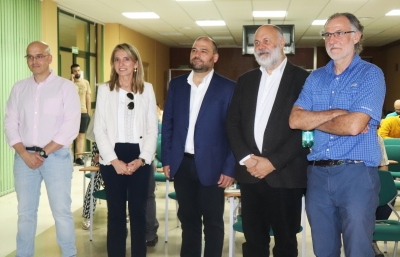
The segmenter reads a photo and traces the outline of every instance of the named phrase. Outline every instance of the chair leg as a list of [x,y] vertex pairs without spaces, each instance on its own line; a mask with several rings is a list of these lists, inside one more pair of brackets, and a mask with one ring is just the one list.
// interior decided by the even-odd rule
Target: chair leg
[[[177,200],[175,202],[176,207],[176,211],[178,211],[179,206]],[[180,222],[178,216],[177,219],[177,229],[180,225]]]
[[384,241],[384,253],[387,253],[387,241]]
[[301,225],[303,229],[302,232],[302,257],[306,257],[306,224],[305,219],[306,221],[305,203],[305,197],[303,194],[302,201],[302,208],[301,221]]
[[398,245],[398,241],[396,241],[395,244],[393,252],[393,257],[396,257]]
[[168,206],[169,196],[168,198],[169,190],[169,180],[166,180],[165,199],[165,243],[169,242],[168,241],[168,211]]

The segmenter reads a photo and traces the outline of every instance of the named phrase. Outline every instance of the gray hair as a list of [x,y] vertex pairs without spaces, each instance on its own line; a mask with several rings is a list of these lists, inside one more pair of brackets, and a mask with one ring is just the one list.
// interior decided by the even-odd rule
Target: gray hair
[[345,12],[347,13],[336,13],[330,16],[326,22],[324,26],[324,29],[329,22],[331,20],[338,17],[345,17],[349,20],[352,30],[357,31],[355,32],[360,32],[361,36],[359,42],[358,42],[354,45],[354,49],[356,53],[360,54],[362,52],[363,48],[362,43],[363,45],[363,31],[364,27],[360,22],[355,15]]

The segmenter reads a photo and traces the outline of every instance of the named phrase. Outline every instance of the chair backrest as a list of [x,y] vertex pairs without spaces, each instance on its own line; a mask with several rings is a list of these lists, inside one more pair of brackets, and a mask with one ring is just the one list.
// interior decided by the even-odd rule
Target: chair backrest
[[157,160],[159,160],[162,164],[161,148],[161,134],[159,134],[157,140],[156,156]]
[[383,206],[387,204],[391,201],[393,200],[393,198],[397,196],[397,189],[392,176],[390,173],[391,172],[379,170],[378,171],[380,179],[380,183],[381,187],[380,186],[379,201],[379,206]]
[[398,162],[398,164],[390,164],[389,169],[391,171],[400,171],[400,145],[385,145],[386,152],[389,160],[394,160]]
[[384,142],[385,146],[390,145],[395,145],[400,146],[400,138],[388,138],[384,139]]

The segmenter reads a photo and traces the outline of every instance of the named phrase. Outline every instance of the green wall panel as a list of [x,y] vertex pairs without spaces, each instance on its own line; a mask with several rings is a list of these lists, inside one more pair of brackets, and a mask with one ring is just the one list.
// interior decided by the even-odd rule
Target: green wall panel
[[0,3],[0,196],[7,194],[14,191],[13,167],[14,151],[10,149],[5,139],[4,130],[4,125],[5,105],[13,85],[17,81],[31,76],[31,73],[27,66],[24,56],[26,55],[26,48],[29,43],[36,40],[41,40],[42,34],[41,27],[41,2],[37,0],[1,0]]

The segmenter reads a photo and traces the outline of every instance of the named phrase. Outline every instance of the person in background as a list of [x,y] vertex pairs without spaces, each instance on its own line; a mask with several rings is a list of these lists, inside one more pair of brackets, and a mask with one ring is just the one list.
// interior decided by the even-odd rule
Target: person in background
[[117,44],[111,53],[111,73],[109,82],[98,86],[97,102],[95,116],[94,132],[100,155],[100,171],[105,183],[108,213],[107,236],[107,248],[108,256],[113,257],[125,256],[126,248],[126,201],[128,201],[131,235],[131,256],[146,257],[146,204],[148,196],[150,174],[152,171],[150,167],[155,154],[158,129],[157,114],[155,97],[152,85],[144,81],[144,72],[141,58],[137,49],[128,43]]
[[[86,138],[92,141],[91,167],[92,166],[99,166],[99,151],[97,145],[95,141],[94,128],[94,119],[95,121],[94,115],[93,117],[90,121],[87,131],[86,136]],[[89,182],[86,192],[84,200],[83,211],[82,217],[85,219],[82,222],[82,228],[87,231],[90,227],[90,193],[91,189],[90,187],[90,183]],[[96,175],[94,182],[94,187],[93,192],[95,192],[99,190],[101,185],[104,183],[100,172],[99,171]],[[97,199],[93,197],[93,213],[94,213],[97,203]]]
[[275,245],[273,249],[273,256],[289,257],[298,255],[296,235],[300,229],[302,197],[305,192],[308,148],[303,148],[301,142],[302,138],[301,131],[290,129],[288,121],[293,104],[296,100],[309,73],[289,62],[284,53],[285,42],[281,29],[273,25],[263,25],[257,29],[254,39],[254,55],[260,67],[244,74],[239,77],[228,113],[227,122],[227,134],[236,159],[235,179],[240,183],[242,211],[243,230],[246,241],[242,246],[243,257],[258,257],[269,256],[270,232],[271,227],[274,232]]
[[400,114],[400,100],[396,100],[394,103],[394,106],[395,112],[390,113],[386,115],[386,118],[394,116],[399,116]]
[[400,138],[400,116],[391,116],[382,120],[380,126],[378,130],[378,134],[384,139],[389,138]]
[[372,238],[375,227],[375,212],[379,203],[380,182],[377,168],[381,161],[382,157],[376,133],[381,117],[381,112],[385,94],[385,82],[383,72],[376,66],[361,59],[359,55],[362,49],[363,27],[358,19],[351,13],[336,13],[329,17],[325,25],[322,35],[325,40],[325,49],[332,60],[325,66],[312,72],[308,78],[298,99],[295,103],[289,121],[290,127],[294,129],[314,130],[314,144],[308,158],[310,162],[307,173],[308,177],[306,200],[306,209],[311,228],[314,253],[318,257],[339,256],[343,238],[344,247],[346,256],[373,257],[374,253],[371,246]]
[[[71,80],[75,85],[79,96],[81,107],[81,119],[79,133],[76,139],[75,153],[83,153],[84,149],[85,134],[88,127],[90,121],[91,105],[91,90],[89,82],[83,78],[80,68],[79,64],[72,64],[71,67]],[[75,163],[79,165],[85,165],[82,159],[82,155],[76,155]]]
[[210,37],[199,37],[193,44],[190,55],[191,73],[174,78],[170,82],[168,93],[163,115],[162,136],[162,158],[163,170],[167,178],[174,178],[174,185],[179,206],[178,215],[182,225],[182,241],[180,257],[200,257],[202,250],[202,225],[204,224],[205,245],[204,250],[204,257],[221,257],[222,253],[224,237],[224,223],[223,219],[224,207],[224,189],[232,184],[233,180],[235,160],[228,141],[225,128],[226,115],[234,88],[234,82],[215,73],[213,68],[219,57],[216,43]]
[[73,168],[70,146],[78,134],[80,117],[80,109],[79,100],[74,84],[70,81],[55,75],[49,66],[52,61],[52,57],[49,46],[45,42],[34,41],[28,45],[25,58],[28,66],[32,73],[31,77],[17,82],[13,87],[6,105],[4,123],[6,142],[15,150],[14,167],[14,180],[18,203],[18,223],[16,256],[34,256],[34,244],[37,222],[37,216],[42,180],[45,184],[50,206],[55,222],[57,242],[61,249],[63,257],[76,256],[74,223],[71,208],[71,184]]

